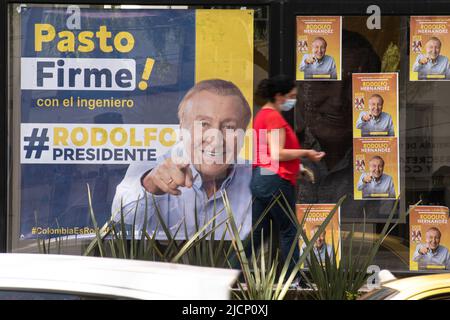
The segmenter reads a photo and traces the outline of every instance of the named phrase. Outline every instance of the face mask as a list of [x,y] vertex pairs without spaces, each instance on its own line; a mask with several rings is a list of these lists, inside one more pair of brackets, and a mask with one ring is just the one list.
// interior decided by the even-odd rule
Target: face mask
[[295,107],[297,99],[287,99],[287,101],[280,106],[280,109],[283,111],[288,111]]

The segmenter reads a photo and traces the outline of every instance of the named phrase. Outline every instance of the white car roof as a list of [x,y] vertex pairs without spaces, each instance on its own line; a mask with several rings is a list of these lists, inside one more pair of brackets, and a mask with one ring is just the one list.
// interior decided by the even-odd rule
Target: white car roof
[[62,255],[26,254],[0,253],[0,290],[27,290],[32,291],[74,293],[89,295],[105,295],[111,297],[118,297],[138,299],[230,299],[230,287],[239,274],[239,270],[200,267],[168,263],[119,259]]

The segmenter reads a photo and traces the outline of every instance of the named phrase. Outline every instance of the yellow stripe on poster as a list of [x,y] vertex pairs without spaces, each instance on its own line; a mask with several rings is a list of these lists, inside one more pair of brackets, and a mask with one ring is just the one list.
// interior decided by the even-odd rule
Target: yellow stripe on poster
[[[218,78],[230,81],[238,86],[247,100],[253,111],[253,10],[196,10],[196,39],[195,82],[213,78]],[[251,143],[246,143],[241,155],[246,159],[251,159]],[[250,138],[245,142],[251,142]]]
[[332,77],[328,74],[314,74],[316,75],[312,75],[312,78],[326,79],[330,79]]
[[426,76],[428,79],[445,79],[445,75],[443,74],[430,74]]
[[370,134],[368,135],[379,136],[388,136],[388,132],[386,131],[372,131],[368,133]]

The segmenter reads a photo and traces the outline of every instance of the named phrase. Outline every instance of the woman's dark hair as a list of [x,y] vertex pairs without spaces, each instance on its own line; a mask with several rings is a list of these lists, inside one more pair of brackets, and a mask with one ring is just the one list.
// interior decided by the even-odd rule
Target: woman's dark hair
[[260,96],[262,98],[270,101],[271,102],[275,102],[275,96],[278,94],[284,95],[290,92],[294,88],[297,86],[293,78],[285,75],[278,75],[271,78],[262,80],[259,84],[256,91],[256,95]]

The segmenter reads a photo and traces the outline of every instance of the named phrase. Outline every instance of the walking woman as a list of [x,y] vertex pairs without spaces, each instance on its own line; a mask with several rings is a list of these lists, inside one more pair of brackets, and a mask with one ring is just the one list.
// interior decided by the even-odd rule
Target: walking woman
[[[296,182],[300,167],[300,158],[305,157],[318,162],[326,153],[302,149],[293,129],[282,116],[281,111],[290,111],[296,104],[297,89],[294,80],[284,75],[280,75],[275,77],[263,80],[258,86],[256,94],[267,101],[256,115],[253,126],[256,137],[252,179],[250,186],[254,200],[252,210],[253,226],[257,222],[263,213],[281,192],[286,198],[290,208],[295,212],[296,194]],[[293,243],[299,240],[295,238],[297,230],[287,214],[279,204],[275,204],[261,222],[253,233],[253,240],[255,247],[259,249],[262,229],[265,235],[269,235],[269,219],[272,219],[274,227],[278,229],[280,240],[280,249],[284,262]],[[288,275],[292,271],[299,256],[299,248],[295,246],[295,251],[289,266]],[[282,196],[279,201],[287,208]]]

